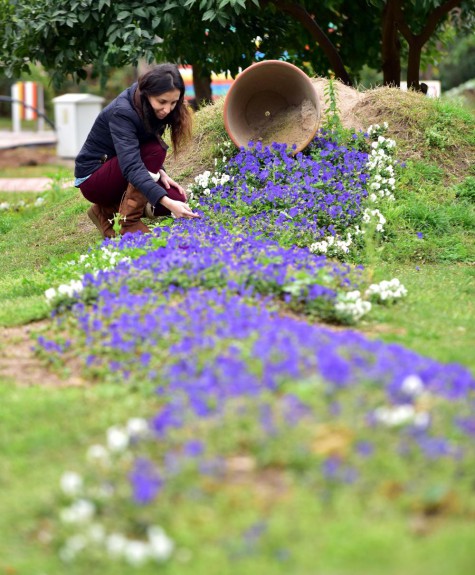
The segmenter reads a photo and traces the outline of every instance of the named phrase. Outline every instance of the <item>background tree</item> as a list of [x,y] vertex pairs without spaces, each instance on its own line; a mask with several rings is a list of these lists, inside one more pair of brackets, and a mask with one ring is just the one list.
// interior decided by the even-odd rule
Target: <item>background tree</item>
[[372,5],[382,9],[382,64],[384,85],[400,85],[401,73],[401,39],[407,43],[407,87],[418,89],[423,49],[431,42],[434,48],[434,41],[443,31],[447,24],[460,28],[473,26],[475,15],[475,0],[422,0],[418,1],[404,0],[370,0]]
[[[417,87],[422,52],[450,21],[454,25],[472,21],[475,13],[475,0],[183,0],[118,0],[30,0],[27,4],[23,0],[1,1],[3,37],[0,52],[3,73],[15,78],[28,69],[31,63],[38,62],[47,70],[54,84],[59,87],[67,75],[85,79],[88,67],[105,78],[109,70],[144,61],[168,60],[192,65],[200,97],[208,99],[211,72],[235,72],[255,60],[256,45],[252,40],[259,35],[263,40],[260,49],[267,58],[286,58],[303,68],[308,67],[313,73],[325,75],[331,72],[345,83],[355,82],[363,65],[368,63],[384,70],[384,83],[400,85],[401,58],[408,53],[408,79],[411,86]],[[457,21],[453,11],[458,6]]]
[[[366,57],[370,58],[375,48],[374,33],[376,29],[380,30],[381,56],[380,61],[384,76],[384,83],[399,86],[401,77],[401,56],[403,52],[401,45],[401,38],[407,43],[407,79],[409,87],[418,88],[422,51],[429,41],[433,41],[448,23],[459,26],[472,26],[475,15],[475,0],[368,0],[361,2],[357,0],[350,1],[328,0],[324,2],[313,0],[250,0],[264,9],[270,7],[290,14],[301,23],[323,50],[336,76],[346,83],[351,83],[348,68],[351,64],[352,59],[366,53]],[[198,4],[206,10],[207,17],[226,20],[228,0],[187,0],[187,4],[191,6]],[[339,46],[331,41],[325,31],[330,21],[330,14],[336,24],[335,30],[340,30],[342,41]],[[240,0],[238,4],[245,6],[245,0]],[[346,51],[345,59],[341,55]],[[457,19],[454,12],[457,8]]]
[[456,36],[448,47],[446,54],[442,57],[439,67],[441,75],[442,85],[442,89],[447,90],[475,78],[475,35],[466,33]]

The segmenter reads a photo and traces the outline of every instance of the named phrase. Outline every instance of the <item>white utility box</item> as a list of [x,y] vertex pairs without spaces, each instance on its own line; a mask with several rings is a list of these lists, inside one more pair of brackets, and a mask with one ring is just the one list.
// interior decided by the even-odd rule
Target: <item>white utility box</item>
[[89,94],[79,93],[70,93],[53,98],[55,113],[55,125],[57,137],[57,156],[67,158],[75,158],[83,145],[95,120],[101,111],[105,99],[101,97]]

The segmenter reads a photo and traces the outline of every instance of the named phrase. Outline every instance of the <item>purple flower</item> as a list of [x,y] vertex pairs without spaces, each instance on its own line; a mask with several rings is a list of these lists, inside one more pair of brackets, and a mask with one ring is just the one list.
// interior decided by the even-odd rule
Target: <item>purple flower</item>
[[190,440],[184,444],[183,448],[185,455],[192,457],[198,457],[204,452],[205,448],[204,444],[198,440]]
[[147,504],[153,500],[163,486],[163,481],[151,462],[144,459],[139,459],[135,461],[133,469],[129,476],[130,481],[132,485],[134,500],[139,504]]

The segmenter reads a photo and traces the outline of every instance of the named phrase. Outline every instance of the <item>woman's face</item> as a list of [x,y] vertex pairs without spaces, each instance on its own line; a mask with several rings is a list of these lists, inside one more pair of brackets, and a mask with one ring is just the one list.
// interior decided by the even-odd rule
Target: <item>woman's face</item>
[[155,114],[158,119],[163,120],[176,106],[179,100],[180,96],[180,91],[177,89],[173,89],[173,90],[163,93],[157,96],[148,96],[149,102]]

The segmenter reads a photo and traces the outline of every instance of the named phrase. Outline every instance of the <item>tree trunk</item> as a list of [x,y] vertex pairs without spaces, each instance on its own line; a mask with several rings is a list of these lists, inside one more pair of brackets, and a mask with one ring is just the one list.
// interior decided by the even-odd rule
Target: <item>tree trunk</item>
[[406,21],[400,4],[400,0],[395,0],[395,15],[398,27],[401,33],[409,45],[407,82],[408,88],[420,90],[419,78],[421,57],[422,48],[434,32],[440,20],[454,8],[460,4],[460,0],[447,0],[437,7],[427,15],[426,23],[422,31],[417,35],[413,34]]
[[193,79],[193,83],[195,94],[195,107],[197,108],[212,103],[211,73],[204,69],[202,65],[198,63],[192,64]]
[[421,55],[423,44],[419,41],[419,36],[415,36],[409,47],[407,67],[407,85],[408,89],[420,90],[419,78],[420,70]]
[[384,7],[382,17],[382,46],[381,51],[382,61],[383,81],[384,85],[388,85],[398,87],[400,86],[401,72],[400,39],[399,41],[397,22],[395,16],[395,5],[398,0],[389,0]]
[[322,49],[329,61],[336,78],[345,84],[351,86],[352,82],[338,51],[325,33],[315,20],[303,6],[283,0],[268,0],[263,4],[271,3],[296,19],[303,25]]

